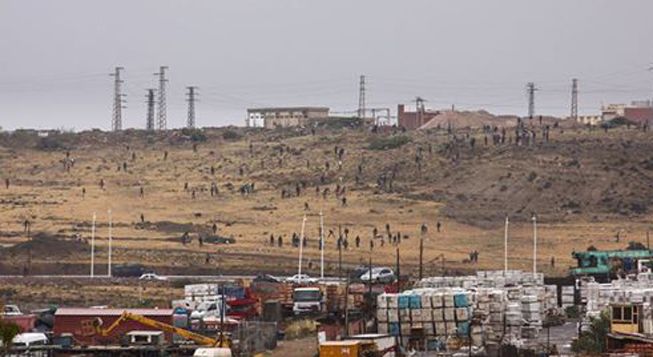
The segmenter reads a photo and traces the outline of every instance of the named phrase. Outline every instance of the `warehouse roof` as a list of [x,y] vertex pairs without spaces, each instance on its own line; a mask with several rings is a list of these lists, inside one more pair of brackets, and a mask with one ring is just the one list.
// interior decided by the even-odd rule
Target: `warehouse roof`
[[127,311],[134,314],[146,316],[171,316],[174,310],[170,309],[127,309],[105,308],[58,308],[54,316],[120,316],[125,311]]

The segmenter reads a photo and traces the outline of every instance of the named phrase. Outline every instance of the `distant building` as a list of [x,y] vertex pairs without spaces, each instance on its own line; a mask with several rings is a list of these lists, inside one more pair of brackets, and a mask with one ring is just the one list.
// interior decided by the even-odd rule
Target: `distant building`
[[649,124],[653,122],[653,103],[649,100],[641,100],[639,101],[633,101],[630,105],[622,104],[610,104],[602,107],[602,121],[608,121],[620,117],[626,118],[632,122],[639,124],[649,123]]
[[618,117],[623,117],[625,113],[626,104],[609,104],[601,107],[601,111],[602,121],[608,121],[614,119]]
[[579,115],[577,118],[577,122],[578,122],[585,125],[596,125],[600,124],[603,120],[602,115],[595,114],[597,115]]
[[406,111],[403,104],[398,104],[397,116],[398,126],[404,128],[408,130],[414,130],[420,127],[428,122],[440,113],[439,111],[425,110],[424,109],[413,111]]
[[247,114],[246,125],[249,127],[262,127],[270,129],[282,127],[304,126],[315,120],[321,120],[328,119],[329,115],[329,108],[325,107],[275,107],[271,108],[263,108],[247,109]]
[[627,107],[624,111],[624,117],[630,121],[639,124],[649,124],[653,123],[653,107]]

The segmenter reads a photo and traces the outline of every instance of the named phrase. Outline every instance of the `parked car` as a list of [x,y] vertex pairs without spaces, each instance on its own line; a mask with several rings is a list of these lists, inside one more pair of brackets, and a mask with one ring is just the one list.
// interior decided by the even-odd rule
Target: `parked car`
[[160,281],[167,280],[167,278],[162,276],[160,276],[154,273],[144,273],[146,274],[142,274],[139,279],[142,280],[156,280]]
[[23,333],[16,335],[13,339],[13,346],[20,348],[29,348],[35,346],[42,346],[48,344],[48,339],[46,333],[37,333],[29,332],[27,333]]
[[369,270],[365,273],[360,276],[360,280],[365,282],[369,282],[390,283],[395,280],[395,275],[392,269],[385,267],[375,267],[377,268],[372,268],[371,273]]
[[318,279],[312,278],[310,277],[306,274],[296,274],[286,279],[287,284],[288,283],[299,284],[306,283],[313,284],[318,282]]
[[349,275],[350,281],[355,282],[360,281],[360,277],[364,274],[369,270],[369,266],[359,265],[353,270],[349,273]]
[[0,311],[0,316],[15,316],[22,315],[22,313],[18,307],[17,305],[4,305],[2,311]]
[[255,282],[260,282],[277,283],[281,283],[281,279],[280,281],[278,278],[268,274],[259,274],[252,280]]

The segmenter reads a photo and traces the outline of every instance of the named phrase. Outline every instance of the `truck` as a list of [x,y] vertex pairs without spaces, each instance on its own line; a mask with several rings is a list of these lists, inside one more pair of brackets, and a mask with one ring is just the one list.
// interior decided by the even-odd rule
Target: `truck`
[[319,287],[301,287],[293,289],[293,314],[298,315],[310,313],[320,313],[324,311],[324,305],[325,303],[323,294]]
[[573,252],[572,256],[577,262],[577,267],[571,268],[569,272],[571,276],[577,277],[582,276],[593,276],[598,282],[607,282],[616,277],[617,273],[631,273],[637,271],[640,260],[650,260],[653,256],[653,251],[646,249],[636,249],[631,250],[593,250],[581,252]]

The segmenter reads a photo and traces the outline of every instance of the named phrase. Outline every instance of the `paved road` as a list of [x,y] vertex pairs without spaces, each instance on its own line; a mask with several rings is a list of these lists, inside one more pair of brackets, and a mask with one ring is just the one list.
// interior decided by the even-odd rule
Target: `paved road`
[[[555,326],[550,328],[550,338],[549,342],[551,345],[555,344],[560,354],[571,353],[571,343],[573,339],[577,337],[577,325],[575,321],[571,321],[559,326]],[[543,344],[547,344],[547,331],[544,327],[539,337],[539,342]]]
[[[164,275],[166,276],[160,275],[167,280],[189,280],[212,281],[226,281],[243,279],[244,280],[250,280],[255,278],[255,275]],[[106,275],[97,275],[93,277],[86,275],[31,275],[27,276],[19,275],[0,275],[0,279],[32,278],[41,279],[102,279],[125,278],[116,276],[110,277]],[[336,277],[325,277],[323,281],[339,281],[340,279]],[[285,280],[288,276],[276,276],[281,280]]]

